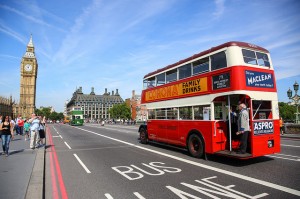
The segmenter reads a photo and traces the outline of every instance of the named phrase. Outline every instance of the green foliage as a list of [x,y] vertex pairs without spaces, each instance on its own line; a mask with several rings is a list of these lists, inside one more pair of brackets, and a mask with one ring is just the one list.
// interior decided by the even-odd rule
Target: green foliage
[[53,112],[51,114],[51,109],[49,108],[44,108],[42,109],[35,109],[35,113],[36,115],[44,117],[44,116],[48,119],[57,121],[55,120],[62,120],[64,117],[63,113],[59,112],[61,113]]
[[296,106],[291,105],[287,104],[289,103],[279,102],[279,109],[280,117],[282,117],[284,121],[286,120],[293,121],[295,120]]
[[131,113],[130,108],[125,104],[127,103],[122,103],[124,104],[115,104],[109,111],[111,118],[120,119],[130,119],[131,117]]

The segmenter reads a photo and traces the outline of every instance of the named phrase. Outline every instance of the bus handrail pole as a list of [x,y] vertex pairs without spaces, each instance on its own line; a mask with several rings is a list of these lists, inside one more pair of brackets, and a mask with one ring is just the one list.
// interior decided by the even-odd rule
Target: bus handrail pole
[[230,149],[230,153],[232,151],[232,147],[231,138],[232,140],[231,135],[231,118],[230,105],[231,107],[230,101],[230,97],[228,94],[228,116],[229,128],[228,126],[229,130],[228,128],[229,132],[229,139]]

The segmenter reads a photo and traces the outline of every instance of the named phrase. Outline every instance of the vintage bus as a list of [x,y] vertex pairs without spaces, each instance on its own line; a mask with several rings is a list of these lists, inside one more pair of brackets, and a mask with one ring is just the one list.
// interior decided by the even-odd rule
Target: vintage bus
[[82,108],[74,108],[71,112],[71,116],[70,125],[75,126],[79,126],[83,125],[84,120],[83,117],[83,110],[80,109]]
[[[256,157],[280,152],[279,112],[277,91],[274,70],[269,51],[256,45],[242,42],[228,42],[212,48],[145,75],[143,81],[142,102],[147,108],[147,124],[139,126],[140,142],[145,143],[150,141],[161,142],[186,148],[193,157],[206,157],[206,154],[219,154],[244,159]],[[237,129],[236,117],[232,117],[231,113],[238,112],[237,108],[240,103],[244,103],[248,107],[250,131],[248,139],[247,153],[241,154],[236,152],[239,146],[239,136],[236,135]]]

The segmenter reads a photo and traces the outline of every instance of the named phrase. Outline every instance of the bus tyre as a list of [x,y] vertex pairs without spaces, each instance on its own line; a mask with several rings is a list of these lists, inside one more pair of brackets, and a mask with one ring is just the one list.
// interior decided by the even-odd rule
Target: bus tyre
[[147,144],[148,142],[148,138],[146,130],[143,128],[141,128],[140,131],[140,142],[143,144]]
[[204,151],[203,142],[201,138],[197,135],[195,134],[193,134],[189,136],[188,143],[188,150],[191,155],[192,156],[196,158],[199,158],[203,157]]

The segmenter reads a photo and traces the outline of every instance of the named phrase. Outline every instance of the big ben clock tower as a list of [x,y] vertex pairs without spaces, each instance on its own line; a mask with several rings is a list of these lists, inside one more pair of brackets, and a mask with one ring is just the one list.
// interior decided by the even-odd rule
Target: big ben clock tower
[[31,35],[26,51],[22,59],[20,68],[21,72],[20,87],[20,95],[19,114],[25,117],[29,117],[35,111],[36,93],[36,82],[38,69],[38,65],[37,60],[35,56],[34,47],[32,40],[32,35]]

